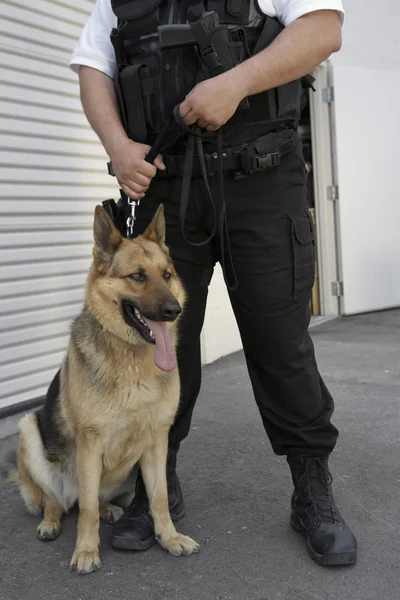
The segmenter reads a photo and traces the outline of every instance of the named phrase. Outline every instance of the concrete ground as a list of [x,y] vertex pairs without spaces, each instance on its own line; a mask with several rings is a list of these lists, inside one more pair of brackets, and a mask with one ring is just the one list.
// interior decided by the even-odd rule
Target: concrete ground
[[[0,491],[2,519],[0,542],[0,600],[7,600],[200,600],[399,600],[400,527],[399,502],[400,480],[400,410],[399,393],[400,311],[391,311],[327,322],[312,330],[320,369],[336,400],[335,423],[342,433],[331,460],[337,500],[344,515],[358,537],[359,557],[357,566],[333,569],[316,566],[308,556],[303,541],[288,526],[291,481],[285,459],[273,455],[263,429],[252,395],[242,353],[237,353],[205,368],[203,389],[195,412],[191,434],[182,447],[179,471],[185,494],[188,515],[178,528],[200,541],[201,554],[174,559],[157,546],[143,553],[116,552],[110,547],[111,526],[101,525],[102,570],[83,578],[67,570],[74,544],[77,514],[66,516],[61,536],[55,542],[41,543],[34,538],[37,519],[27,514],[16,492],[3,485]],[[3,440],[3,448],[13,442]]]

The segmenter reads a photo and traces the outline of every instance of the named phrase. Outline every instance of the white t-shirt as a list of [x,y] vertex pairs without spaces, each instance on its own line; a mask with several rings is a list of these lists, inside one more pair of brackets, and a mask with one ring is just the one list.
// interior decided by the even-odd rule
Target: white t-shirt
[[[83,30],[80,39],[73,52],[69,67],[78,74],[80,65],[88,66],[102,71],[113,79],[116,65],[113,46],[110,40],[110,35],[112,28],[117,26],[117,19],[111,8],[111,0],[96,0],[96,5]],[[276,17],[286,27],[296,19],[308,13],[318,10],[329,9],[338,11],[343,23],[344,13],[342,0],[258,0],[259,7],[267,16]]]

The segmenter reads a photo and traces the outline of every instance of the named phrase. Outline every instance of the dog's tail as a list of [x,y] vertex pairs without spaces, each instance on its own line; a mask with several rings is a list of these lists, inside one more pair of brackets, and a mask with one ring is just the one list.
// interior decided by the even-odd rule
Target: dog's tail
[[[19,481],[18,477],[17,460],[17,447],[9,447],[13,444],[10,444],[7,439],[2,441],[2,446],[3,442],[7,449],[3,451],[0,460],[0,482],[2,483],[6,482],[11,484],[18,485]],[[15,440],[10,440],[13,442]]]

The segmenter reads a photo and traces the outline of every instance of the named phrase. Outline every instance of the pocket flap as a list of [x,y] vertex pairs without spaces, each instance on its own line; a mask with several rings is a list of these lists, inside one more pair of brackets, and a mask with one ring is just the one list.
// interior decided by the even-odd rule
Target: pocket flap
[[311,216],[307,209],[302,209],[302,210],[293,212],[288,214],[289,219],[290,219],[295,236],[299,244],[304,245],[314,241],[315,237],[313,224]]
[[266,154],[277,151],[288,142],[292,140],[294,136],[294,129],[289,129],[281,132],[271,132],[257,139],[254,146],[259,155]]
[[112,8],[114,13],[120,20],[125,21],[140,18],[155,10],[161,2],[161,0],[111,0]]

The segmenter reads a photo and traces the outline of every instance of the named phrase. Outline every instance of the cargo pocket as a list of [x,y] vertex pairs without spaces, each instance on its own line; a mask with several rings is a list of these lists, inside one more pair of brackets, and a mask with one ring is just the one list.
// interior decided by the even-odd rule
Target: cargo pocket
[[315,235],[311,216],[309,212],[306,208],[302,208],[287,214],[289,219],[291,236],[293,263],[293,299],[297,299],[299,292],[311,292],[315,278]]

